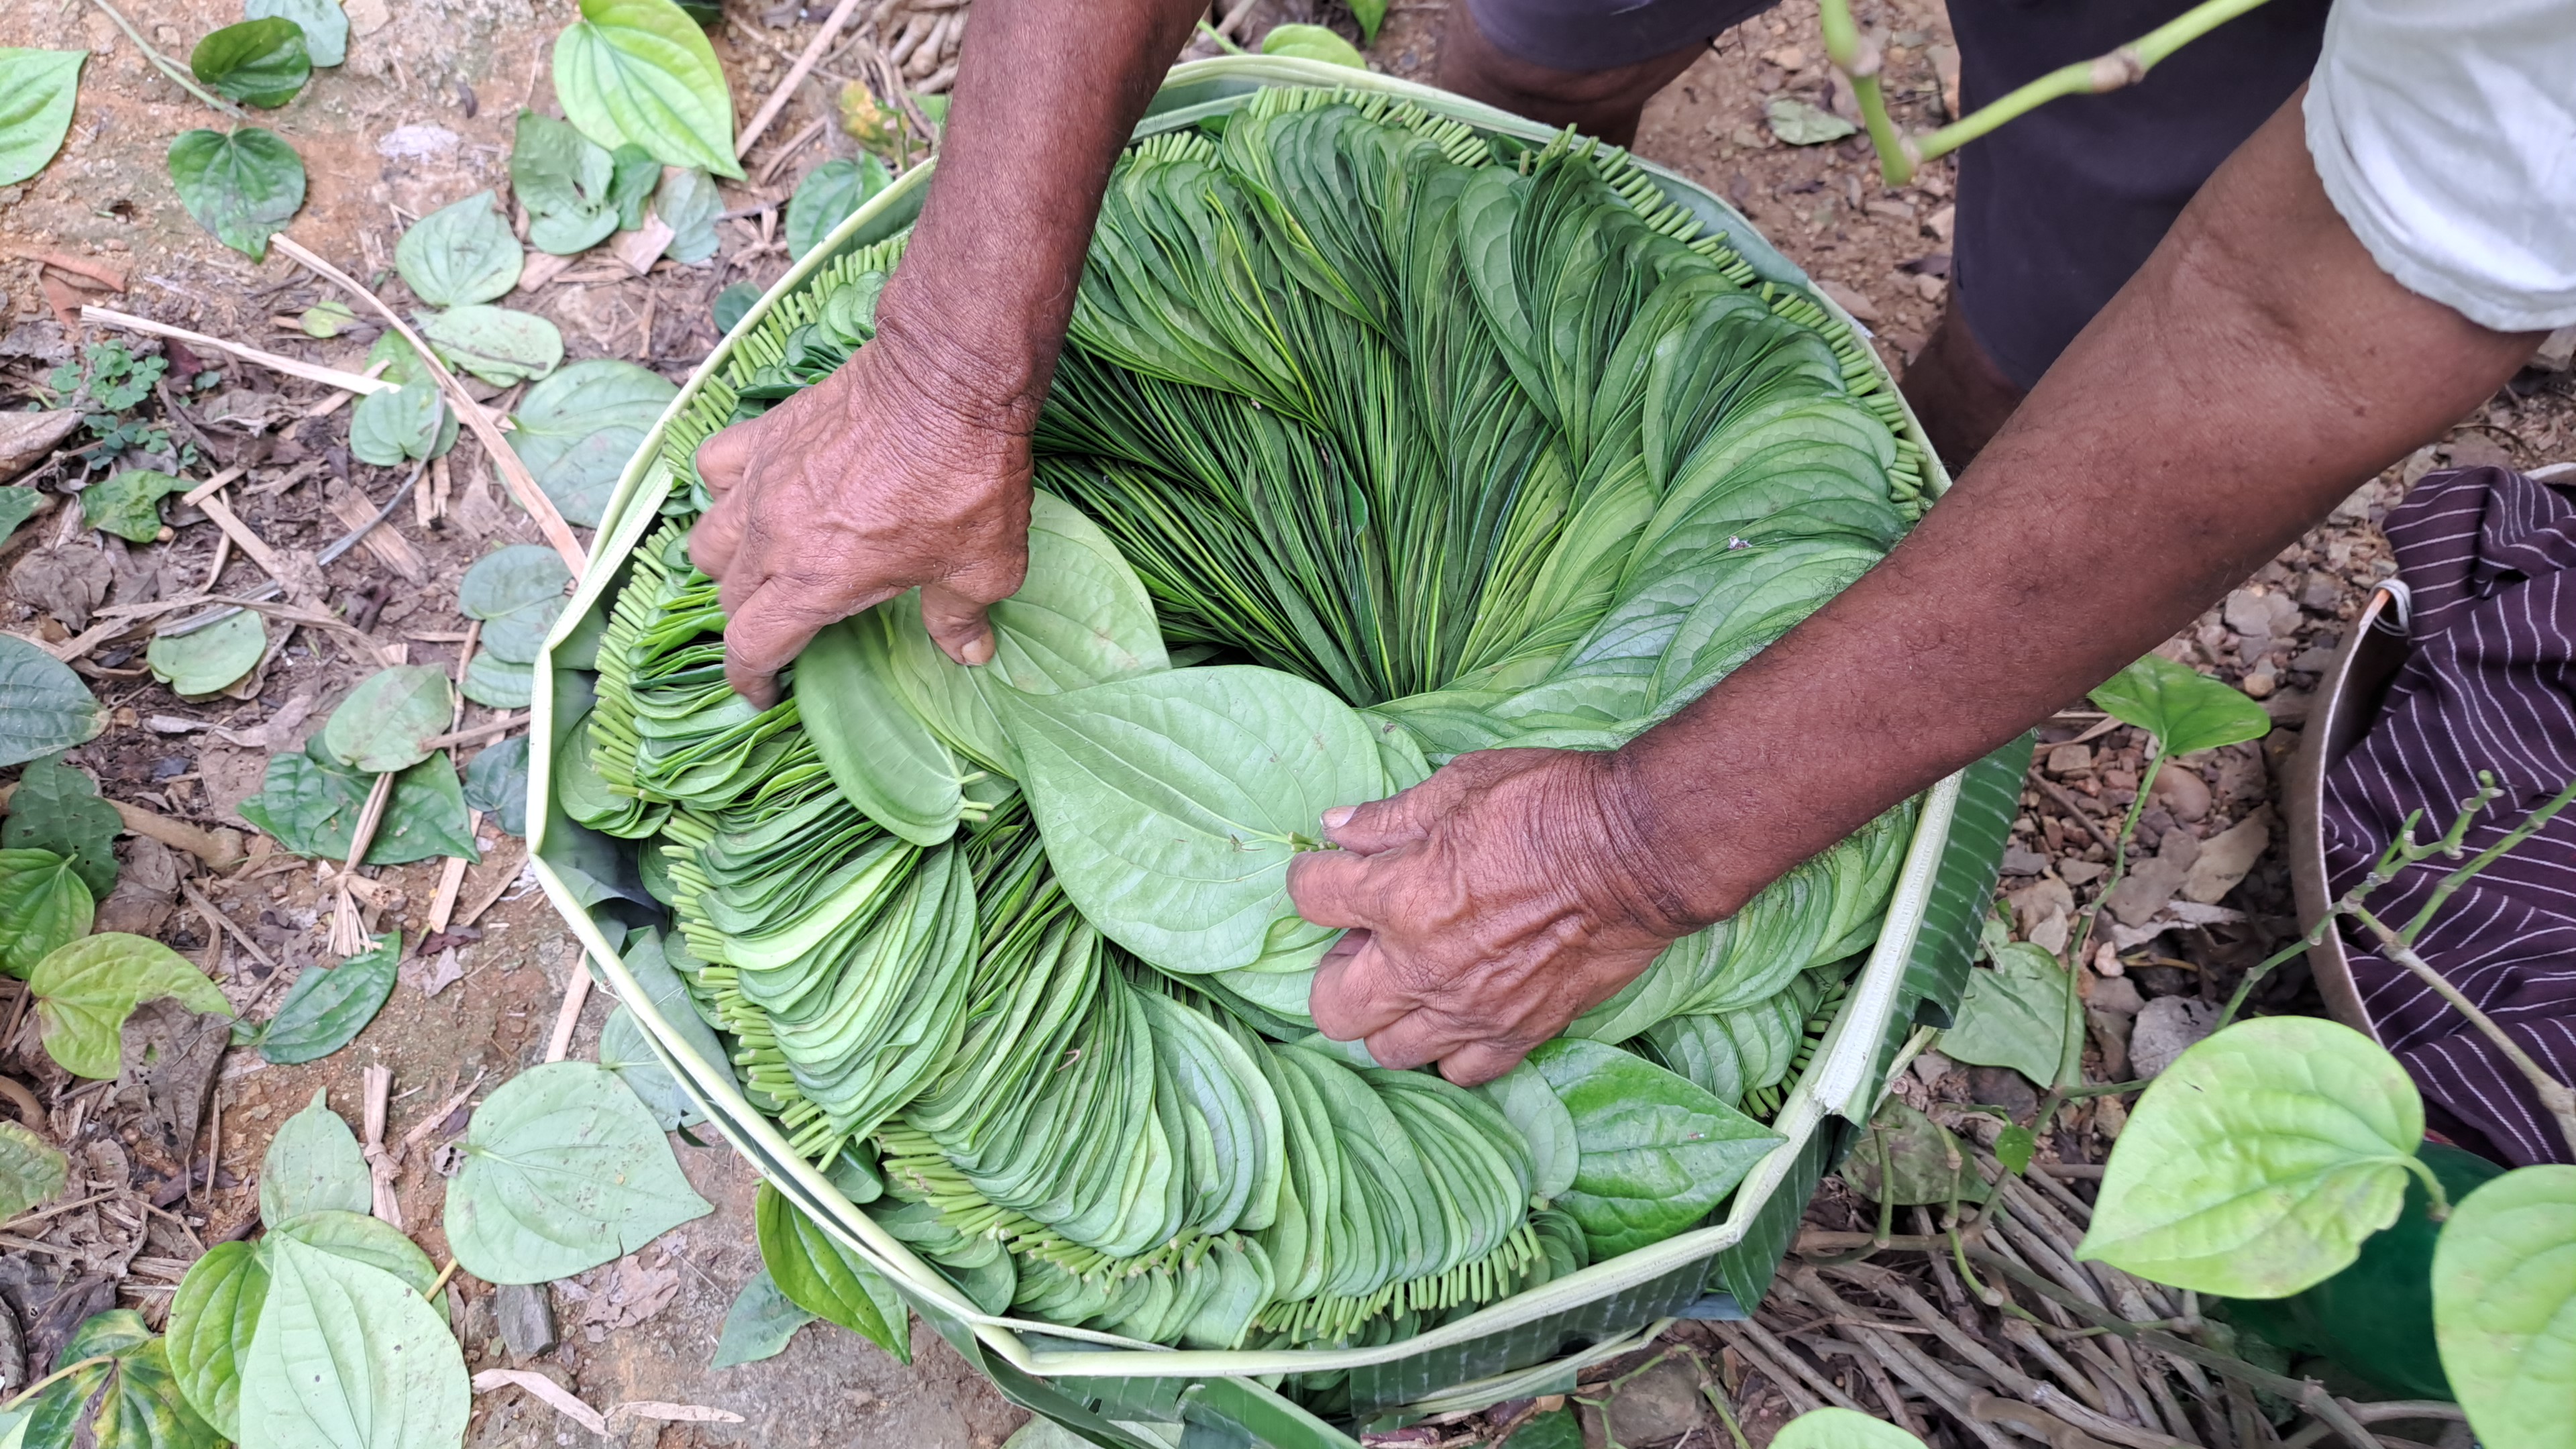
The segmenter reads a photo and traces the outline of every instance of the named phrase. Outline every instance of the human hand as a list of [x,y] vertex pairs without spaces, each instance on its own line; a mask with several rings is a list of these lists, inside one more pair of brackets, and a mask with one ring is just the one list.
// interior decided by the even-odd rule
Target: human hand
[[1464,1086],[1491,1080],[1639,974],[1669,944],[1697,926],[1681,918],[1636,829],[1628,782],[1615,754],[1508,748],[1462,756],[1417,786],[1389,799],[1326,814],[1324,835],[1342,850],[1301,854],[1289,866],[1288,889],[1302,916],[1319,925],[1348,928],[1315,975],[1309,1010],[1326,1037],[1365,1040],[1372,1058],[1388,1068],[1409,1068],[1437,1060],[1445,1077]]
[[825,381],[707,440],[696,454],[699,471],[717,500],[691,535],[692,561],[721,584],[728,682],[747,699],[765,707],[777,698],[774,676],[825,626],[917,586],[930,637],[962,665],[987,662],[994,648],[985,608],[1017,591],[1026,568],[1032,464],[1027,431],[996,420],[1004,411],[960,404],[980,391],[911,355],[894,334],[882,333]]

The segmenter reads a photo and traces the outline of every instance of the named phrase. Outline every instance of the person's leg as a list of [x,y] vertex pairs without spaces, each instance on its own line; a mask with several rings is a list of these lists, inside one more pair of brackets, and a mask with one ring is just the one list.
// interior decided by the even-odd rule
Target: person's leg
[[[2318,50],[2328,0],[2276,0],[2179,51],[2138,84],[2115,93],[2061,99],[2009,123],[1960,151],[1951,304],[1936,333],[1906,371],[1903,390],[1954,472],[1981,448],[2028,389],[2146,258],[2204,179],[2304,81]],[[1964,104],[1973,109],[2058,66],[2109,52],[2181,13],[2192,0],[1950,0],[1950,16],[1961,55]]]
[[1453,92],[1553,126],[1569,126],[1617,145],[1632,145],[1646,102],[1696,60],[1710,38],[1774,2],[1765,0],[1456,0],[1445,16],[1433,84]]

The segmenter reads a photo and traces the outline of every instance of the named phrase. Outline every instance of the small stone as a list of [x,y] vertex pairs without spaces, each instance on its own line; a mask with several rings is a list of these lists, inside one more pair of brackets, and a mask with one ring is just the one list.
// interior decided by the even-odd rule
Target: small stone
[[2269,697],[2277,687],[2277,680],[2269,670],[2258,670],[2244,676],[2241,682],[2242,691],[2250,697],[2259,700]]
[[2017,927],[2026,938],[2030,930],[2053,912],[2059,914],[2071,913],[2074,903],[2071,891],[2063,880],[2045,876],[2029,885],[2008,894],[2006,898],[2014,909]]
[[2068,860],[2059,865],[2057,874],[2071,886],[2083,886],[2107,874],[2108,866],[2100,863],[2080,860]]
[[[2276,724],[2295,725],[2304,723],[2311,707],[2313,696],[2309,691],[2285,690],[2262,701],[2265,712]],[[2286,738],[2276,734],[2273,739]]]
[[2576,326],[2561,327],[2548,335],[2536,351],[2528,365],[2541,371],[2566,372],[2576,369]]
[[492,1310],[498,1321],[500,1337],[514,1359],[524,1360],[539,1355],[554,1347],[558,1341],[556,1326],[546,1288],[542,1285],[498,1285],[493,1295]]
[[1670,1442],[1705,1425],[1706,1401],[1700,1392],[1700,1370],[1686,1358],[1668,1358],[1617,1387],[1604,1413],[1611,1440],[1624,1446]]
[[2130,1066],[2139,1079],[2154,1079],[2185,1051],[2211,1034],[2217,1015],[2217,1008],[2192,996],[2163,996],[2146,1003],[2137,1017],[2129,1038]]
[[2088,1010],[2121,1017],[2135,1017],[2146,1004],[2135,982],[2124,975],[2111,977],[2089,974],[2083,980],[2084,999]]
[[2227,627],[2242,635],[2269,635],[2274,615],[2268,598],[2250,588],[2240,588],[2228,594],[2222,607],[2222,617]]
[[2344,588],[2340,581],[2331,575],[2321,571],[2310,574],[2299,601],[2302,607],[2323,614],[2336,614],[2344,596]]
[[1819,279],[1816,284],[1819,290],[1854,318],[1866,324],[1874,325],[1883,321],[1883,315],[1870,299],[1852,287],[1835,281]]
[[2071,925],[2068,914],[2064,909],[2054,909],[2027,932],[2026,940],[2053,955],[2062,954],[2071,938]]
[[2321,674],[2332,668],[2338,652],[2333,645],[2320,644],[2304,650],[2289,661],[2288,667],[2291,671],[2317,674]]
[[2181,894],[2188,900],[2206,904],[2217,902],[2244,879],[2268,847],[2273,816],[2272,806],[2266,804],[2226,831],[2203,843],[2182,885]]
[[1937,1051],[1928,1050],[1919,1054],[1911,1064],[1911,1069],[1917,1078],[1927,1087],[1936,1085],[1944,1078],[1957,1069],[1953,1061]]
[[2048,861],[2046,856],[2017,844],[2008,844],[2003,853],[2001,871],[2005,876],[2037,876],[2047,869]]
[[2093,765],[2091,747],[2081,744],[2063,744],[2051,748],[2045,767],[2050,774],[2065,775],[2089,771]]
[[[2119,885],[2106,899],[2105,908],[2124,925],[2142,926],[2155,917],[2173,897],[2188,872],[2188,865],[2170,857],[2160,855],[2140,862],[2132,868]],[[2168,840],[2190,838],[2178,830],[2168,836]]]
[[1968,1069],[1968,1082],[1971,1101],[2001,1108],[2014,1117],[2020,1118],[2036,1110],[2038,1103],[2037,1091],[2017,1071],[2001,1067],[1979,1066]]

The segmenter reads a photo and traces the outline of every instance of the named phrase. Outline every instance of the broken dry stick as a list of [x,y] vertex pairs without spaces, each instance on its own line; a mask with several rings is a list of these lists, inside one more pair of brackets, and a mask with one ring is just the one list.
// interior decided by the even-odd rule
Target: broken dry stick
[[550,1037],[544,1061],[551,1063],[565,1059],[591,985],[586,953],[576,963]]
[[397,391],[399,384],[374,377],[322,366],[108,308],[84,305],[80,311],[83,320],[214,349],[269,369],[353,393]]

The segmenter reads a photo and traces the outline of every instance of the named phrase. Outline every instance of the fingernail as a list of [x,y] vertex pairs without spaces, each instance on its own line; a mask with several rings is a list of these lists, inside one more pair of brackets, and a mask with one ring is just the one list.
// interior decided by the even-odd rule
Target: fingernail
[[1329,829],[1337,829],[1348,823],[1355,813],[1355,807],[1332,807],[1322,813],[1321,818],[1323,825]]

